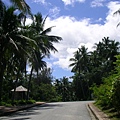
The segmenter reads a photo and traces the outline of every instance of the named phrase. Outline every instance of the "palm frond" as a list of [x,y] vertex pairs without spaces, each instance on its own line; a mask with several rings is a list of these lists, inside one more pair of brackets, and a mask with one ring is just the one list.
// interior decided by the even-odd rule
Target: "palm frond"
[[13,4],[15,6],[21,11],[22,11],[26,14],[28,14],[32,15],[31,12],[31,10],[29,6],[25,1],[26,0],[10,0]]
[[45,35],[50,32],[51,32],[52,28],[56,26],[52,26],[46,29],[47,30],[42,31],[41,35]]
[[16,44],[12,38],[8,38],[10,39],[10,43],[12,43],[15,47],[17,51],[18,49],[18,48]]

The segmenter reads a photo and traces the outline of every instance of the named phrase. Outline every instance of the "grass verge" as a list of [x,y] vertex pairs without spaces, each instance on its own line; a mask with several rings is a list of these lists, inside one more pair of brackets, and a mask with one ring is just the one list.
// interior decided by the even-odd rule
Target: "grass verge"
[[103,107],[95,103],[93,104],[96,106],[106,114],[109,116],[110,120],[120,120],[120,116],[117,111],[113,108]]

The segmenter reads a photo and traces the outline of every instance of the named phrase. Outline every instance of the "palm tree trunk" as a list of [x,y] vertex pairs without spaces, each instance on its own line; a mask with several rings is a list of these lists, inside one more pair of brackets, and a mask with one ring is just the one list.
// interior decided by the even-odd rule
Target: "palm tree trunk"
[[[81,90],[82,88],[83,99],[85,99],[85,95],[83,87],[82,80],[80,80]],[[79,79],[80,77],[80,67],[79,69]]]
[[32,66],[29,78],[28,86],[27,95],[27,100],[29,100],[29,95],[31,82],[33,70],[33,68]]
[[14,87],[13,95],[12,99],[12,103],[14,103],[15,98],[15,94],[16,90],[15,92],[17,85],[19,76],[19,72],[21,71],[18,70],[16,79]]
[[3,81],[4,70],[3,70],[1,66],[0,75],[0,104],[2,100],[2,93]]
[[3,80],[4,72],[6,67],[6,63],[4,59],[2,58],[1,57],[0,64],[0,103],[2,100],[2,94],[3,84]]

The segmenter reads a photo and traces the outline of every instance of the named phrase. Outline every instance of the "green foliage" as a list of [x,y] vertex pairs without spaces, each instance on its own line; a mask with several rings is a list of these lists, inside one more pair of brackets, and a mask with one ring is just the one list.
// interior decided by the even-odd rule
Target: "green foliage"
[[[119,53],[119,42],[117,42],[114,40],[110,40],[109,37],[104,37],[101,42],[95,43],[94,49],[95,47],[94,51],[90,52],[87,52],[87,48],[84,47],[86,46],[81,46],[81,48],[77,48],[79,49],[74,53],[74,57],[70,59],[70,61],[74,62],[70,64],[70,67],[72,67],[72,70],[71,70],[74,74],[73,80],[75,87],[75,92],[78,100],[79,99],[88,99],[92,98],[90,96],[91,92],[89,88],[94,85],[95,83],[97,87],[94,87],[94,93],[99,100],[102,101],[102,104],[107,104],[109,101],[109,92],[105,92],[110,90],[109,84],[109,79],[112,79],[106,77],[110,76],[110,72],[115,70],[115,66],[117,66],[113,63],[117,60],[116,59],[115,55],[118,55]],[[106,78],[106,80],[103,80],[103,78]],[[99,88],[99,89],[97,88],[98,86]]]
[[112,98],[112,103],[114,107],[118,112],[120,115],[120,78],[119,78],[115,80],[114,80],[112,85],[111,94],[112,92],[111,100]]
[[38,98],[40,98],[40,100],[50,102],[50,101],[54,101],[57,95],[56,96],[56,92],[54,86],[53,86],[50,84],[41,84],[39,88],[38,93],[39,93]]
[[71,101],[75,100],[75,97],[73,87],[73,83],[69,81],[70,80],[66,77],[61,78],[60,80],[56,79],[55,84],[54,82],[56,93],[57,91],[57,98],[59,98],[59,100],[64,101]]
[[22,105],[33,104],[37,101],[30,99],[32,100],[14,100],[14,102],[12,104],[17,106]]
[[0,106],[1,105],[2,106],[11,107],[13,105],[11,103],[1,102]]
[[37,101],[31,99],[29,100],[27,100],[26,103],[29,104],[33,104]]
[[96,97],[96,102],[102,106],[105,107],[111,107],[115,108],[118,112],[120,115],[120,74],[119,76],[120,70],[120,55],[116,56],[117,59],[116,62],[113,63],[116,65],[114,73],[113,71],[110,76],[106,78],[103,79],[103,84],[102,84],[99,86],[94,85],[92,88],[92,89],[94,93],[95,99]]

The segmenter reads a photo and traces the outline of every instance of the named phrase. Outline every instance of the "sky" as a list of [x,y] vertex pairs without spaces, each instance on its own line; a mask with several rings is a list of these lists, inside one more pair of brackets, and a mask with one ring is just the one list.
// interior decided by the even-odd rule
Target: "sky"
[[[108,37],[112,40],[115,40],[120,42],[120,26],[116,27],[117,25],[120,21],[120,16],[118,15],[113,15],[113,13],[119,9],[120,9],[120,1],[118,0],[26,0],[26,1],[31,8],[32,13],[35,14],[40,11],[44,19],[48,14],[47,20],[46,18],[45,28],[52,27],[50,26],[55,26],[52,30],[50,34],[51,35],[56,35],[62,37],[63,40],[58,43],[54,43],[54,46],[57,48],[58,52],[54,53],[51,52],[51,56],[48,60],[48,58],[45,59],[49,67],[53,68],[53,74],[52,74],[54,78],[63,78],[63,76],[70,77],[74,74],[72,73],[71,72],[71,68],[69,67],[70,63],[69,59],[73,57],[73,53],[79,48],[83,45],[88,48],[89,52],[90,51],[94,50],[92,49],[95,43],[97,43],[103,39],[101,38]],[[28,17],[27,22],[27,24],[31,23],[31,21]]]

